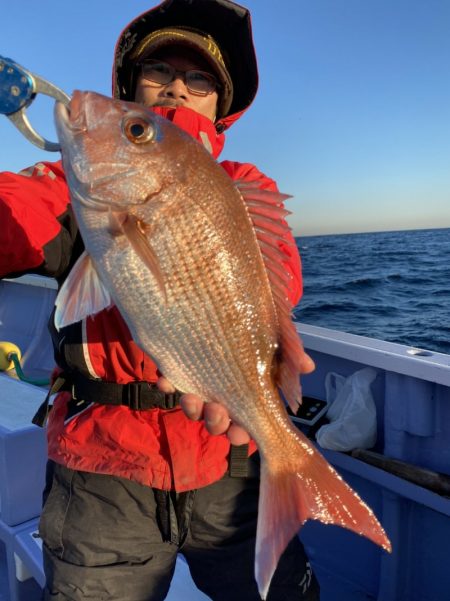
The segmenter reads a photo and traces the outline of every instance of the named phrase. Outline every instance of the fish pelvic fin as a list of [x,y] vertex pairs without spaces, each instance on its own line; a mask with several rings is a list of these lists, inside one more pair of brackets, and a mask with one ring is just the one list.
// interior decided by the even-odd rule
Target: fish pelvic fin
[[391,544],[385,532],[372,511],[313,446],[299,432],[299,441],[302,448],[298,466],[294,467],[291,460],[286,463],[286,457],[276,462],[263,460],[261,464],[261,477],[256,546],[255,576],[262,599],[266,599],[271,580],[281,556],[289,542],[307,520],[318,520],[323,523],[341,526],[367,538],[387,551],[391,552]]
[[122,229],[133,249],[150,271],[155,278],[158,286],[166,302],[167,300],[167,294],[164,275],[160,267],[159,261],[154,250],[149,241],[147,235],[150,228],[145,222],[133,216],[129,215],[122,223]]
[[55,300],[55,326],[57,330],[95,314],[112,305],[110,294],[100,279],[91,258],[85,250],[76,262],[62,286]]

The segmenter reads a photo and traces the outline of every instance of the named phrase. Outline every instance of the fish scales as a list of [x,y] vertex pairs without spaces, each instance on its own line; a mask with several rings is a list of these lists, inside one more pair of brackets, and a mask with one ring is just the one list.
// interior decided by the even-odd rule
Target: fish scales
[[[211,347],[221,353],[215,364],[215,370],[220,369],[220,381],[228,381],[223,370],[224,365],[239,365],[236,354],[244,355],[239,346],[227,343],[236,320],[236,313],[229,309],[239,300],[236,295],[248,297],[247,287],[234,274],[238,272],[238,267],[230,265],[231,261],[237,262],[230,251],[226,252],[226,247],[235,250],[242,241],[233,228],[229,226],[230,238],[228,243],[220,236],[203,209],[186,198],[180,204],[182,208],[175,217],[170,217],[167,221],[161,220],[161,241],[155,231],[155,246],[164,248],[159,254],[161,264],[165,273],[171,274],[167,281],[168,294],[173,295],[175,302],[174,311],[167,314],[167,321],[172,323],[175,336],[174,347],[167,354],[173,356],[176,349],[180,347],[180,341],[192,336],[193,323],[195,323],[194,334],[200,338],[200,347],[209,346],[209,352],[202,353],[211,355]],[[240,260],[249,272],[249,276],[254,275],[255,268],[247,261],[246,249]],[[186,239],[190,239],[191,252],[187,254],[182,242]],[[193,322],[193,313],[197,309],[199,320]],[[242,336],[235,337],[242,348]],[[249,302],[239,301],[241,305],[250,306]],[[243,204],[240,198],[236,196],[235,201]],[[192,357],[198,354],[191,348]],[[221,224],[221,229],[225,231],[225,226]],[[240,284],[240,290],[234,290]],[[195,361],[199,366],[203,363]]]
[[[195,362],[208,370],[208,378],[214,377],[223,382],[227,381],[224,366],[227,360],[223,334],[223,325],[228,316],[224,314],[226,303],[223,292],[225,288],[225,282],[212,278],[210,273],[211,267],[208,261],[197,263],[199,268],[195,268],[195,261],[190,257],[183,256],[183,248],[176,249],[176,240],[171,240],[172,262],[166,272],[173,274],[176,281],[174,293],[176,298],[182,299],[182,303],[177,303],[176,311],[167,318],[172,321],[175,336],[174,351],[178,348],[184,352],[185,357],[178,357],[169,350],[168,355],[174,363],[185,364],[192,373],[192,368],[187,360],[189,355],[195,358]],[[196,233],[190,242],[200,254],[204,245]],[[208,351],[208,346],[216,349],[222,354],[220,362],[216,360],[214,365],[211,360],[211,350]],[[180,341],[189,340],[193,335],[196,339],[196,345],[191,343],[191,348],[187,349]],[[191,220],[193,233],[201,231],[194,216]],[[185,233],[177,227],[178,235],[184,237]],[[222,289],[222,294],[216,293]]]
[[[178,388],[224,404],[235,421],[245,427],[257,443],[261,456],[261,478],[255,556],[255,575],[261,596],[265,600],[278,559],[293,536],[308,518],[336,524],[363,535],[389,551],[390,542],[374,514],[289,420],[275,380],[283,359],[289,359],[282,374],[298,368],[289,353],[302,351],[292,323],[286,319],[285,291],[277,289],[276,277],[269,278],[243,196],[203,147],[178,128],[144,108],[91,93],[74,92],[69,110],[59,103],[56,108],[56,123],[74,211],[87,252],[72,270],[57,298],[56,327],[76,321],[115,303],[124,318],[136,343],[155,360],[162,372]],[[284,339],[288,350],[276,346]],[[251,186],[242,192],[251,198]],[[281,214],[274,209],[274,224]]]
[[[247,282],[254,280],[257,267],[262,271],[261,258],[256,254],[252,262],[248,261],[248,246],[253,240],[242,242],[242,232],[237,232],[232,223],[226,224],[228,208],[215,225],[202,207],[188,198],[179,203],[183,209],[166,218],[163,211],[152,234],[152,245],[158,252],[160,266],[166,277],[167,304],[160,294],[154,278],[142,279],[142,264],[130,248],[124,250],[120,263],[116,263],[116,273],[124,273],[116,284],[119,296],[123,296],[131,307],[139,302],[141,314],[151,325],[136,323],[134,339],[155,354],[159,351],[159,364],[165,373],[171,373],[175,384],[182,390],[202,392],[209,400],[222,397],[224,382],[230,388],[231,377],[230,368],[236,367],[235,390],[243,387],[251,370],[244,375],[241,367],[249,368],[249,360],[254,354],[249,347],[252,343],[257,315],[252,307],[265,297],[260,286],[252,285],[256,298],[252,302]],[[232,327],[236,321],[236,312],[230,308],[240,304],[248,314],[242,322],[248,330],[247,339]],[[233,189],[234,201],[239,202],[242,210],[242,200]],[[180,366],[184,366],[189,378],[178,373]],[[190,240],[191,251],[187,254],[184,242]],[[193,387],[192,381],[199,366],[201,370]],[[241,256],[234,256],[240,244],[243,249]],[[228,239],[219,235],[220,230],[229,232]],[[114,248],[102,258],[106,263]],[[190,349],[186,348],[184,341],[190,339]],[[145,209],[138,216],[146,220]],[[205,381],[205,361],[208,368]],[[234,340],[228,341],[233,334]],[[159,296],[160,302],[154,302]]]

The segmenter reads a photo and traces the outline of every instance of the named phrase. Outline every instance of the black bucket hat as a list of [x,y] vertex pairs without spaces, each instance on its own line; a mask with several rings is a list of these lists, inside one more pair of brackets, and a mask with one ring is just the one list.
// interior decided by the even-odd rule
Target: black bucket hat
[[212,40],[220,51],[222,64],[205,55],[204,44],[192,44],[194,37],[190,36],[190,43],[187,39],[187,44],[195,45],[213,66],[221,84],[222,92],[219,102],[219,119],[245,110],[251,103],[255,97],[258,85],[257,63],[253,44],[250,14],[247,9],[229,0],[165,0],[161,4],[137,17],[123,30],[116,44],[113,71],[113,96],[128,101],[133,101],[136,82],[136,64],[143,54],[141,50],[146,47],[145,41],[152,38],[151,34],[169,27],[195,31],[199,35]]

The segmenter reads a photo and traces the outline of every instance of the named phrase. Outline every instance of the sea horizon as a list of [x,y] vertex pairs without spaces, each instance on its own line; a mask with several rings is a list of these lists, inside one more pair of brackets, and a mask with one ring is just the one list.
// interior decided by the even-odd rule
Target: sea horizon
[[372,234],[385,233],[406,232],[425,231],[446,230],[450,230],[450,224],[449,226],[439,227],[441,226],[431,227],[408,228],[404,228],[381,230],[368,230],[353,232],[324,233],[306,234],[293,233],[294,239],[301,238],[314,237],[321,236],[325,237],[332,236],[345,236],[349,235]]
[[394,230],[379,232],[357,232],[345,234],[329,234],[295,237],[302,260],[304,294],[294,311],[294,317],[297,321],[443,353],[450,354],[450,228],[422,228],[414,230]]

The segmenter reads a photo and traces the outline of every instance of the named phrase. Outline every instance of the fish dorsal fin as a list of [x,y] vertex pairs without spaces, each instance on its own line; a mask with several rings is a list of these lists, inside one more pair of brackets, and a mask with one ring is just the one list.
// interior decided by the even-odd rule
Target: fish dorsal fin
[[56,308],[55,317],[55,328],[59,329],[95,314],[106,308],[111,306],[112,302],[109,293],[101,281],[90,257],[85,250],[78,259],[61,288],[57,296],[55,303]]
[[164,276],[161,269],[158,259],[148,239],[147,235],[149,227],[146,223],[133,216],[129,216],[122,222],[122,228],[123,232],[129,241],[133,249],[153,275],[163,296],[167,301],[167,296]]
[[237,181],[237,186],[248,209],[249,215],[252,221],[260,248],[270,284],[279,326],[279,351],[275,356],[276,363],[274,371],[275,384],[280,387],[292,411],[296,413],[301,402],[300,374],[301,358],[304,352],[302,345],[291,316],[292,304],[289,298],[288,290],[292,276],[286,267],[284,263],[288,258],[281,248],[281,243],[290,245],[290,228],[284,218],[291,213],[283,207],[283,202],[291,196],[275,191],[264,190],[258,187],[258,181],[252,182]]

